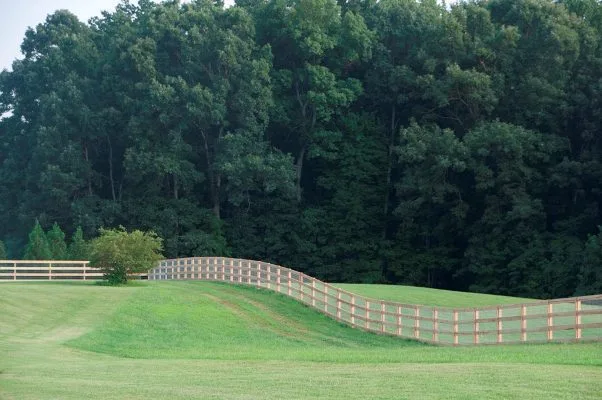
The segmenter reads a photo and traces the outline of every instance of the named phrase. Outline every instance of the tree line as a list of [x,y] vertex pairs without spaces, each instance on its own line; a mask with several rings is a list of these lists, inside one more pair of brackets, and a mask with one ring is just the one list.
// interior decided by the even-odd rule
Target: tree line
[[[28,240],[23,252],[22,258],[26,260],[88,260],[91,252],[90,244],[84,239],[82,228],[78,226],[68,242],[66,239],[66,235],[57,223],[54,223],[50,229],[45,232],[37,219],[33,228],[28,235]],[[7,259],[8,256],[5,244],[0,240],[0,259]]]
[[384,282],[535,297],[558,297],[602,291],[602,243],[600,207],[602,199],[602,4],[596,0],[507,0],[467,1],[447,7],[434,0],[240,0],[226,9],[221,1],[195,0],[187,3],[140,1],[137,5],[124,1],[114,10],[84,23],[67,11],[57,11],[26,34],[21,46],[23,57],[0,74],[0,234],[11,257],[23,255],[28,231],[35,220],[48,229],[55,221],[71,233],[80,225],[85,237],[95,237],[100,227],[152,230],[163,238],[166,257],[213,255],[258,259],[290,266],[327,281]]

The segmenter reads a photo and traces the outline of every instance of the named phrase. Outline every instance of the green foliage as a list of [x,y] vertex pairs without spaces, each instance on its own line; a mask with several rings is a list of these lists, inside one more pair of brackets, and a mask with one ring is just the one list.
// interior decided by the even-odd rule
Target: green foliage
[[4,242],[0,240],[0,259],[7,259],[7,255],[6,248]]
[[579,279],[578,294],[597,294],[602,292],[602,227],[599,227],[599,233],[596,235],[590,235],[586,243],[584,251],[583,262],[579,274]]
[[24,259],[29,260],[52,260],[52,253],[45,233],[40,224],[37,218],[35,224],[29,235],[29,241],[26,246],[24,255]]
[[50,231],[46,232],[46,236],[48,243],[51,255],[53,260],[62,260],[67,259],[67,246],[65,240],[65,233],[61,229],[55,221]]
[[89,248],[88,243],[84,240],[82,228],[79,225],[72,237],[68,247],[67,253],[70,260],[88,260],[89,256]]
[[91,265],[102,270],[105,278],[111,285],[125,284],[130,274],[145,272],[154,267],[159,260],[163,258],[162,253],[162,240],[153,232],[144,232],[137,230],[128,233],[122,226],[117,229],[100,229],[100,235],[90,243],[90,257]]
[[602,2],[593,0],[500,0],[455,2],[452,6],[436,1],[239,0],[231,7],[205,0],[190,2],[127,2],[85,24],[67,11],[57,11],[26,32],[22,45],[23,57],[0,75],[0,224],[0,233],[11,254],[23,254],[30,221],[38,218],[44,227],[57,221],[63,229],[93,237],[101,226],[151,230],[164,239],[165,256],[228,255],[279,262],[330,280],[399,283],[540,297],[568,296],[584,288],[586,272],[582,270],[583,250],[602,222],[602,142],[598,136],[602,129]]

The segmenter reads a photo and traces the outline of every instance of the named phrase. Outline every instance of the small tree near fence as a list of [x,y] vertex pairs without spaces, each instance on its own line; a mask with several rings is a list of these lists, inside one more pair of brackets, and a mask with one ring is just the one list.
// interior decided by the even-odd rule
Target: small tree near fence
[[125,284],[130,274],[145,272],[154,267],[158,261],[162,259],[162,240],[153,232],[143,232],[139,230],[135,230],[129,233],[121,226],[119,229],[100,229],[100,236],[91,241],[91,252],[90,257],[91,265],[101,269],[107,282],[112,285]]
[[45,233],[40,224],[38,220],[36,219],[34,227],[29,235],[29,240],[24,253],[24,259],[29,260],[48,260],[52,258],[52,253]]

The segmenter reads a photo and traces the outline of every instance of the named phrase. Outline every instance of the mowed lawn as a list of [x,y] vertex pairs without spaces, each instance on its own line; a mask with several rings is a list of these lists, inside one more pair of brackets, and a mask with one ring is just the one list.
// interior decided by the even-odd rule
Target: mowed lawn
[[334,284],[338,287],[347,291],[371,298],[399,302],[407,304],[416,304],[428,306],[439,306],[465,308],[486,306],[508,304],[513,304],[537,301],[532,299],[493,295],[462,292],[406,286],[392,285],[383,285],[375,284],[371,285],[363,284]]
[[[178,282],[147,282],[115,288],[79,282],[0,283],[0,399],[316,399],[401,399],[405,398],[476,399],[597,399],[602,398],[602,343],[465,347],[457,348],[428,346],[411,341],[365,333],[340,324],[282,295],[249,287],[203,282],[182,281]],[[475,301],[476,305],[493,304],[494,298],[425,289],[360,285],[346,288],[372,297],[428,304],[464,307],[466,301]],[[499,302],[514,302],[521,300],[505,298]]]

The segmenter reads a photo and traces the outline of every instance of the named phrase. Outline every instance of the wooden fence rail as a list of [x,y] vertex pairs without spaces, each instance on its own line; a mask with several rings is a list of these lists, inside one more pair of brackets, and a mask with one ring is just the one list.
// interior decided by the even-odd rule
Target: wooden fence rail
[[[216,257],[196,257],[162,261],[145,276],[150,280],[180,280],[187,279],[219,281],[237,284],[245,284],[272,290],[291,297],[341,322],[363,330],[440,344],[463,345],[564,341],[602,341],[602,295],[540,301],[519,304],[465,308],[445,308],[401,303],[368,298],[354,294],[291,269],[277,265],[256,261]],[[98,279],[102,277],[100,270],[90,267],[88,261],[30,261],[0,260],[0,281],[78,279]]]
[[89,266],[89,261],[62,261],[46,260],[42,261],[38,260],[0,260],[0,281],[33,280],[53,280],[76,279],[84,280],[101,278],[103,274],[100,270]]
[[399,303],[368,298],[354,294],[291,269],[265,262],[217,257],[196,257],[161,261],[159,266],[148,272],[148,280],[195,279],[252,285],[276,291],[291,297],[339,321],[360,329],[377,333],[405,337],[438,344],[461,345],[521,343],[529,342],[602,340],[602,295],[540,301],[520,304],[466,308],[448,308]]

